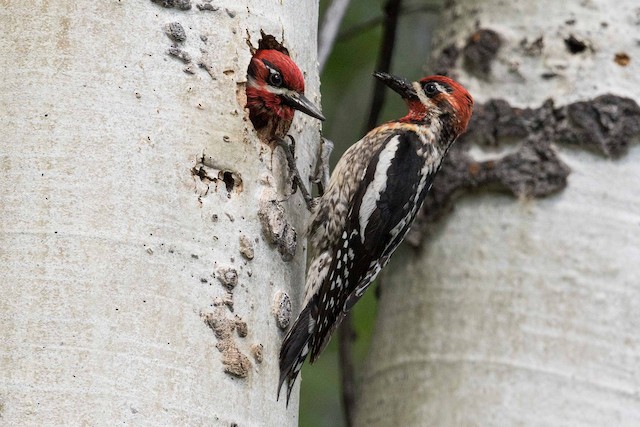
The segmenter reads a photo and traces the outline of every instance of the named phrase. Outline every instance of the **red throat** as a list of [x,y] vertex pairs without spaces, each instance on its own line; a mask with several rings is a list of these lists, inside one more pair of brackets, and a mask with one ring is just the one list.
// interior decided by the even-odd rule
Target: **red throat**
[[426,106],[419,100],[414,99],[410,100],[407,100],[407,103],[409,111],[408,114],[397,121],[401,122],[405,122],[409,123],[414,122],[420,122],[425,120],[427,115],[427,111]]

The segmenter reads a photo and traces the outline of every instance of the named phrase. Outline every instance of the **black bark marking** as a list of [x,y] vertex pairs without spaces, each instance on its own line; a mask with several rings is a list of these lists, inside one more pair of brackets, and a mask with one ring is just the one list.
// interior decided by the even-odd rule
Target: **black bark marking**
[[563,40],[567,49],[571,54],[576,54],[584,52],[588,47],[587,43],[581,40],[577,39],[574,35],[571,35],[567,38]]
[[[453,145],[441,168],[407,239],[415,248],[420,246],[425,233],[431,232],[437,220],[451,210],[454,202],[464,194],[473,191],[488,190],[505,192],[519,198],[544,197],[565,189],[570,170],[550,144],[564,144],[593,151],[607,158],[618,158],[626,154],[630,143],[640,136],[640,107],[633,99],[607,94],[590,100],[577,102],[556,108],[550,99],[537,108],[514,108],[507,101],[498,99],[476,106],[468,131]],[[503,145],[520,145],[516,152],[486,161],[476,161],[467,153],[471,144],[492,147]]]
[[235,187],[235,182],[234,173],[229,171],[223,171],[222,176],[223,174],[223,181],[225,185],[227,192],[232,192]]

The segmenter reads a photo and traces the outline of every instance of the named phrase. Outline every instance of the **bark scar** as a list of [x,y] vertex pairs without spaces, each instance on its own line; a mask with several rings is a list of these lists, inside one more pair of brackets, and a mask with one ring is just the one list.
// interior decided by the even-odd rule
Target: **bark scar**
[[[564,144],[593,151],[607,158],[620,158],[628,152],[629,145],[640,138],[640,106],[632,99],[606,93],[591,100],[577,102],[557,108],[550,99],[537,108],[514,108],[506,100],[494,99],[476,106],[467,132],[453,145],[440,170],[407,239],[414,247],[420,247],[425,234],[431,233],[438,220],[451,210],[454,202],[464,194],[481,190],[507,193],[519,198],[545,197],[563,190],[567,185],[567,179],[570,171],[551,144]],[[515,152],[485,161],[476,161],[468,152],[470,145],[493,147],[509,145],[518,147]]]
[[229,374],[241,378],[246,378],[252,365],[251,364],[248,357],[239,350],[235,342],[233,332],[236,331],[240,337],[246,337],[247,333],[247,325],[238,316],[229,319],[226,315],[226,309],[222,306],[216,306],[212,312],[202,315],[204,321],[211,329],[214,333],[217,340],[216,348],[222,353],[222,362],[224,366],[224,371]]
[[206,196],[212,188],[216,192],[220,188],[225,188],[227,197],[231,198],[232,193],[238,195],[243,192],[243,181],[239,172],[221,167],[209,156],[203,155],[196,160],[196,164],[192,167],[191,171],[195,184],[195,190],[199,197]]

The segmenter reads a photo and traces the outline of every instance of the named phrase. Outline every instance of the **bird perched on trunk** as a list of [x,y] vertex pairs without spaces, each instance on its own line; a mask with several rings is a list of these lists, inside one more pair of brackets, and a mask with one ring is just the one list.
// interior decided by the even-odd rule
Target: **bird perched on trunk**
[[308,231],[313,256],[307,273],[306,292],[302,311],[284,339],[280,353],[280,375],[278,397],[284,380],[288,380],[287,403],[296,378],[307,355],[311,352],[311,362],[315,361],[328,342],[334,330],[387,263],[395,250],[404,238],[421,206],[444,157],[454,140],[465,131],[472,112],[473,100],[467,91],[456,81],[444,76],[430,76],[413,83],[385,73],[375,73],[374,76],[398,93],[406,101],[409,111],[405,117],[384,124],[374,129],[346,151],[333,171],[327,190],[319,200]]
[[[267,143],[273,143],[283,147],[296,184],[300,187],[308,204],[311,198],[300,176],[296,166],[292,146],[283,141],[289,130],[296,110],[300,111],[319,120],[325,120],[320,110],[303,95],[305,87],[303,74],[293,60],[283,51],[272,48],[257,49],[251,60],[247,73],[247,84],[246,93],[250,119],[260,138]],[[281,46],[274,40],[268,39],[263,36],[263,40],[269,40],[268,45],[274,45]]]

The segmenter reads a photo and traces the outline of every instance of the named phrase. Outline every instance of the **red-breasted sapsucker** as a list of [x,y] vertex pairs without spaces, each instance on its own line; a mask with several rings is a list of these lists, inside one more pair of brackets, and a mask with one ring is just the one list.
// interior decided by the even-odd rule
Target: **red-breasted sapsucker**
[[[259,48],[254,54],[248,67],[246,93],[250,119],[259,136],[268,143],[278,145],[283,148],[293,181],[293,190],[299,187],[308,206],[310,207],[312,198],[298,171],[294,155],[294,146],[295,140],[290,136],[292,144],[287,144],[284,139],[290,128],[296,109],[319,120],[325,120],[320,110],[304,96],[304,76],[293,60],[283,51],[270,48]],[[265,46],[275,44],[275,39],[262,37]]]
[[280,375],[278,397],[284,380],[288,380],[287,403],[296,378],[307,355],[311,352],[311,362],[315,361],[329,340],[334,330],[387,263],[395,250],[404,238],[422,204],[443,159],[451,145],[459,135],[465,131],[472,112],[473,100],[465,88],[452,79],[442,76],[431,76],[412,83],[384,72],[373,75],[401,95],[408,105],[409,112],[405,117],[382,125],[374,129],[345,152],[332,174],[327,190],[318,202],[309,227],[308,236],[313,255],[307,274],[306,291],[302,311],[284,339],[280,352]]
[[304,96],[305,87],[303,74],[293,60],[286,54],[274,49],[258,49],[254,54],[248,67],[246,95],[250,118],[256,130],[270,142],[275,139],[282,140],[286,135],[291,125],[296,109],[317,119],[325,120],[319,109]]

